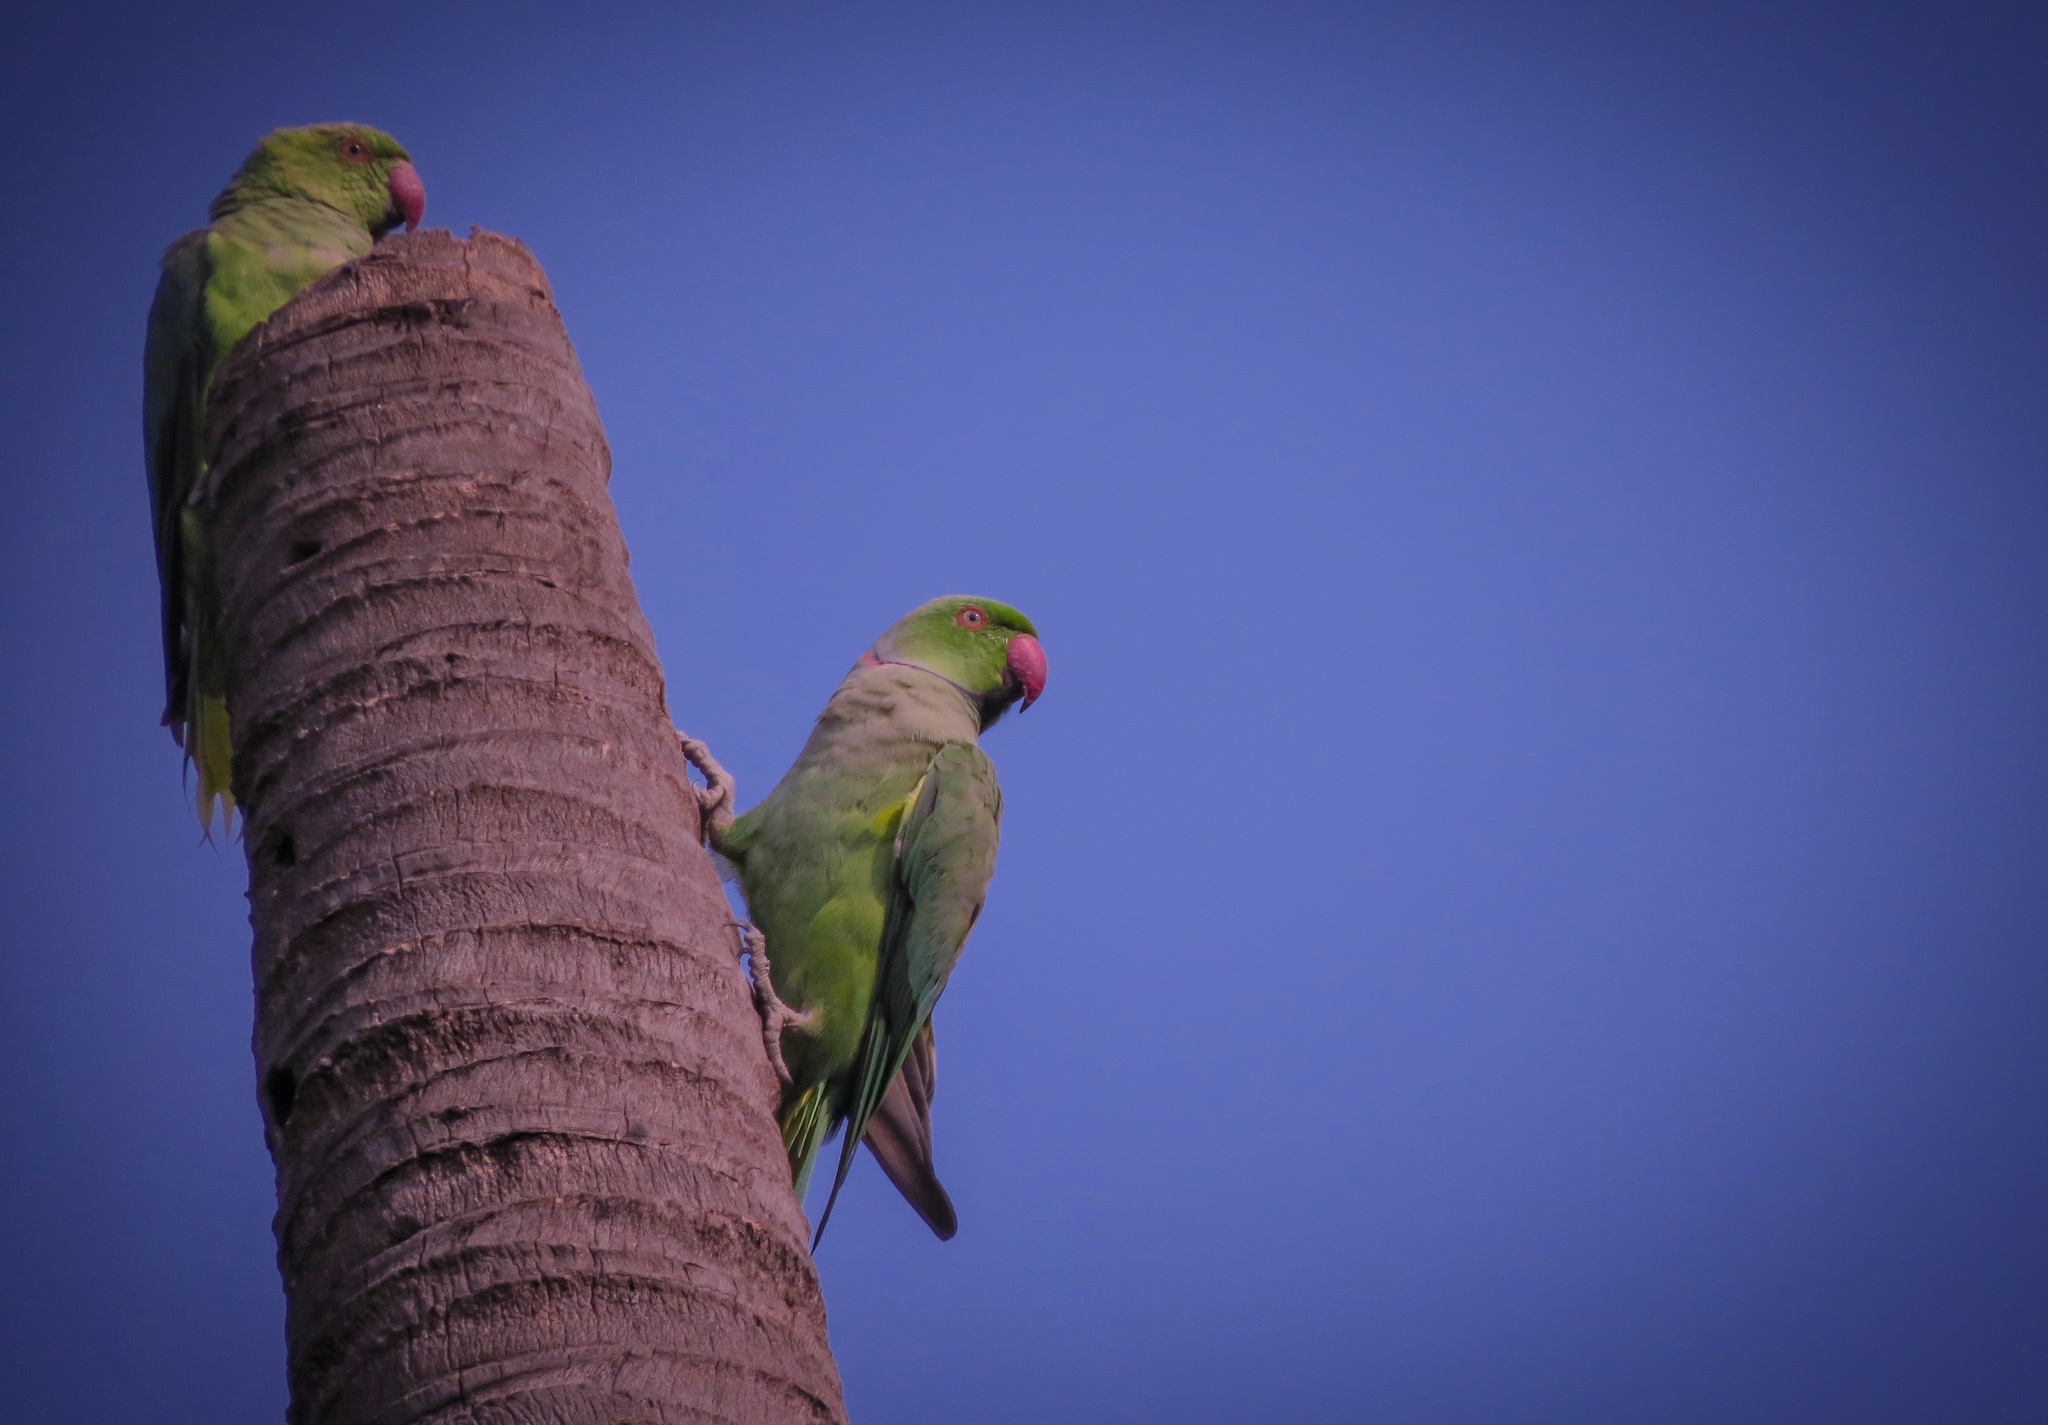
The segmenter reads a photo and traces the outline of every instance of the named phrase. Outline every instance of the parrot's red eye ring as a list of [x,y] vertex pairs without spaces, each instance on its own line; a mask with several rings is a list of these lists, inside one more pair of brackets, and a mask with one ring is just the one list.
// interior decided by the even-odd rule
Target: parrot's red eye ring
[[978,630],[985,626],[988,620],[984,611],[975,606],[970,605],[962,607],[955,615],[955,623],[964,629]]
[[366,163],[370,155],[368,146],[362,139],[351,137],[342,139],[338,145],[339,155],[347,162],[354,164]]

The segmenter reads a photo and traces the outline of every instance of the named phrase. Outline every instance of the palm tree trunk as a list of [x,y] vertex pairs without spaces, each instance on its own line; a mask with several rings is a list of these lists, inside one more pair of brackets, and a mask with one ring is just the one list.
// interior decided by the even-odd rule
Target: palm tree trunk
[[277,1172],[292,1419],[298,1425],[843,1421],[817,1279],[772,1113],[776,1092],[719,885],[699,842],[698,814],[606,485],[610,459],[596,411],[538,265],[516,241],[428,232],[393,240],[303,292],[237,350],[216,388],[212,502],[240,802],[250,871],[259,1092]]

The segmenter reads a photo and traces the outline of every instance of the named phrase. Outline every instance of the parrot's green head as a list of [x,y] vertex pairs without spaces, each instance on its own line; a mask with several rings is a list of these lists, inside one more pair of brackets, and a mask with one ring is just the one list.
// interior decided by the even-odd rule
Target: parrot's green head
[[273,131],[256,146],[227,188],[214,200],[214,218],[262,195],[280,195],[317,201],[358,219],[373,237],[380,237],[402,223],[411,231],[424,215],[425,191],[405,149],[386,133],[358,124],[324,124]]
[[1040,696],[1046,680],[1046,658],[1033,623],[1016,608],[990,599],[955,594],[933,600],[910,612],[885,631],[862,661],[871,664],[902,664],[922,668],[950,681],[978,703],[984,730],[1014,704],[1022,711]]

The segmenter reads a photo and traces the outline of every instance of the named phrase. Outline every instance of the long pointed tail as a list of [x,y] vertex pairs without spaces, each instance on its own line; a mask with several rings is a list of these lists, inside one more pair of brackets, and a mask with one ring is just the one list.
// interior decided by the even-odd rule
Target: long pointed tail
[[950,1240],[958,1230],[957,1214],[933,1164],[930,1106],[935,1088],[935,1042],[932,1024],[927,1020],[895,1080],[889,1085],[867,1126],[863,1141],[891,1181],[940,1240]]
[[833,1123],[825,1085],[819,1083],[805,1090],[783,1108],[778,1115],[796,1193],[800,1201],[805,1194],[822,1146],[829,1136]]
[[194,766],[197,781],[196,806],[203,829],[210,835],[215,802],[221,806],[223,833],[233,831],[235,804],[231,788],[231,746],[229,720],[224,696],[202,695],[192,698],[192,714],[186,728],[186,751]]
[[185,654],[184,677],[174,681],[172,696],[183,693],[181,744],[197,775],[196,809],[204,832],[210,836],[215,803],[222,807],[223,832],[232,832],[235,805],[231,789],[231,732],[225,697],[225,672],[216,632],[211,550],[202,516],[196,508],[187,507],[181,521],[182,632]]
[[892,1063],[886,1031],[879,1020],[871,1020],[865,1034],[846,1113],[848,1128],[842,1142],[832,1188],[815,1230],[812,1247],[815,1251],[848,1175],[867,1126],[898,1064]]

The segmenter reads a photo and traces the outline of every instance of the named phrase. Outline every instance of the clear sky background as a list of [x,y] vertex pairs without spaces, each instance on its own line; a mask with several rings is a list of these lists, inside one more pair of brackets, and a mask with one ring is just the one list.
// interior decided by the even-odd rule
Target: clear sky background
[[138,411],[141,334],[157,260],[269,127],[344,117],[386,126],[413,149],[436,224],[518,235],[546,265],[615,446],[615,495],[679,719],[763,795],[852,657],[909,605],[954,590],[1011,600],[1040,622],[1052,674],[1044,702],[988,739],[1006,788],[1005,849],[987,915],[940,1011],[939,1161],[964,1225],[941,1246],[863,1160],[820,1254],[834,1341],[856,1421],[1386,1422],[1390,1425],[2018,1425],[2048,1419],[2048,69],[2040,6],[1034,4],[164,6],[13,13],[0,69],[8,220],[0,229],[0,389],[9,509],[0,526],[0,1219],[0,1412],[17,1424],[275,1422],[284,1402],[270,1174],[254,1099],[242,852],[201,844],[163,731]]

